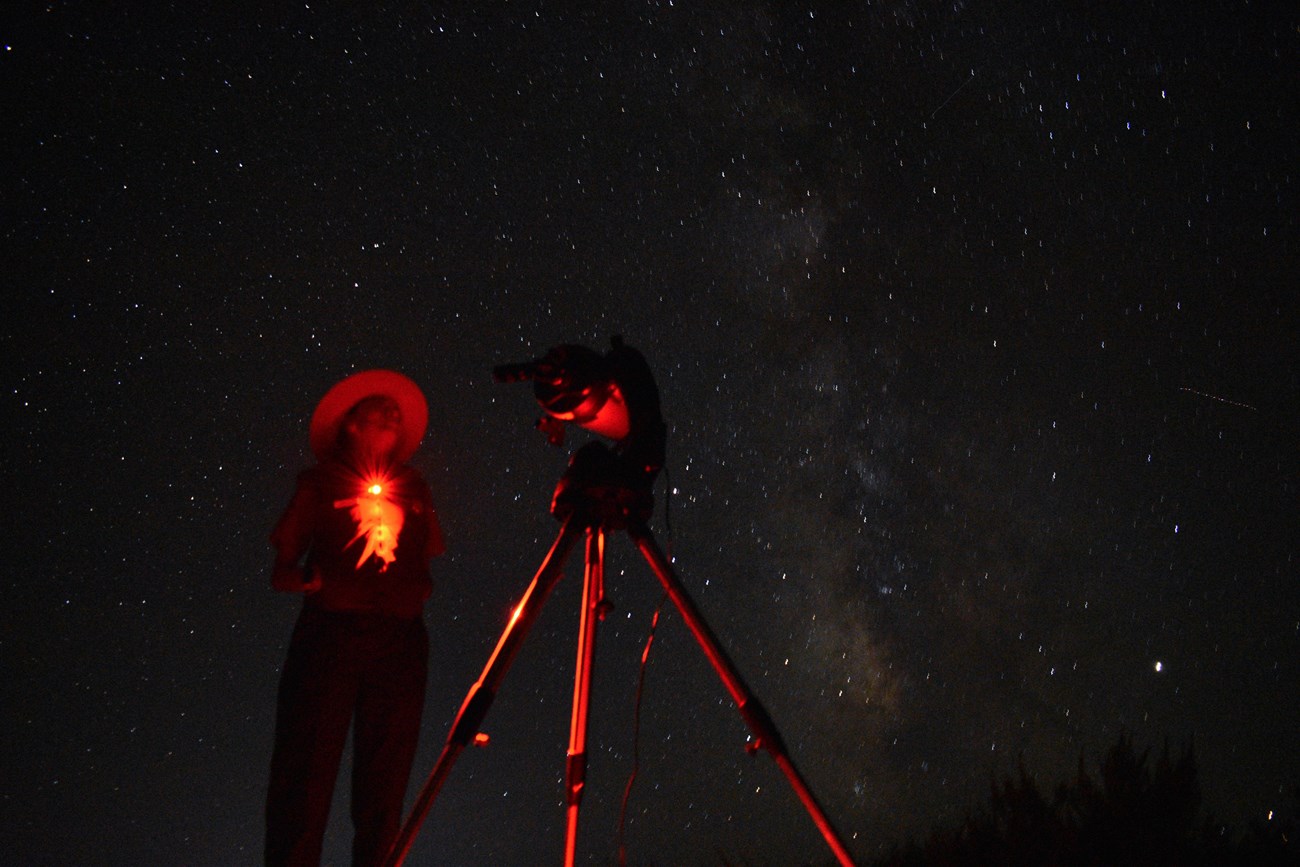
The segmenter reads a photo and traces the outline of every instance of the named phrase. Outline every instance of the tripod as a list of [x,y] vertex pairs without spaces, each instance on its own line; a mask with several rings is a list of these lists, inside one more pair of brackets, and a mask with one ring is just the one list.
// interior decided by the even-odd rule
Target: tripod
[[578,823],[587,765],[586,737],[597,626],[605,611],[603,586],[606,536],[612,531],[625,530],[648,563],[722,681],[754,737],[753,749],[764,748],[773,757],[841,865],[852,865],[851,856],[789,756],[769,714],[753,696],[681,584],[646,525],[653,503],[649,490],[622,481],[602,444],[592,443],[578,451],[554,495],[552,512],[563,523],[558,535],[510,619],[477,682],[471,688],[458,713],[444,747],[384,863],[396,867],[403,863],[456,758],[475,738],[505,675],[554,586],[563,575],[565,563],[581,535],[586,537],[583,597],[566,769],[566,867],[575,864]]

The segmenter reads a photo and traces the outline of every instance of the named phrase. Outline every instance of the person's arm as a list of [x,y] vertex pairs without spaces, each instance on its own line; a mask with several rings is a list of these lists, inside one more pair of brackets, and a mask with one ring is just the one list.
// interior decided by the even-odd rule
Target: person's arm
[[310,547],[314,514],[314,497],[311,487],[300,477],[293,498],[278,522],[270,537],[271,544],[276,548],[271,580],[272,588],[281,592],[296,592],[311,593],[320,589],[321,581],[319,574],[308,576],[301,562]]
[[433,505],[432,494],[426,481],[421,478],[418,483],[418,495],[419,511],[427,523],[427,530],[424,555],[426,562],[445,553],[446,545],[436,510]]
[[426,549],[426,559],[430,560],[445,553],[446,549],[445,541],[436,512],[433,508],[429,507],[427,511],[429,525]]

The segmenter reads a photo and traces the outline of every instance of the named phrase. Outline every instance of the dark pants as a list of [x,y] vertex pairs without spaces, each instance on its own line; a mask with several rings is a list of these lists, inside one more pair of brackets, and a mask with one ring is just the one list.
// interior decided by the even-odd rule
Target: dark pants
[[403,802],[419,733],[428,666],[428,638],[422,619],[404,620],[382,615],[329,612],[306,607],[298,619],[281,677],[266,815],[265,861],[267,865],[318,865],[333,792],[349,724],[354,722],[351,811],[354,828],[353,865],[380,865],[401,824]]

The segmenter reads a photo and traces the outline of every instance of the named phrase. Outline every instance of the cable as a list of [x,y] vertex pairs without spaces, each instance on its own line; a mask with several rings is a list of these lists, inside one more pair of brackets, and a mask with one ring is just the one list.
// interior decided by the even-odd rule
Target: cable
[[631,791],[639,770],[639,742],[642,696],[648,659],[653,642],[660,614],[669,595],[664,594],[654,612],[646,643],[642,653],[634,704],[634,725],[632,755],[632,768],[624,790],[620,811],[617,838],[619,863],[620,867],[626,867],[626,850],[624,837],[627,811]]
[[[626,867],[625,829],[627,812],[631,791],[639,771],[639,744],[641,708],[646,669],[661,611],[669,597],[665,592],[657,605],[653,615],[645,646],[642,653],[634,702],[634,724],[632,754],[633,758],[632,767],[623,794],[620,811],[617,835],[618,863],[622,867]],[[668,470],[665,466],[665,522],[666,526],[668,558],[672,561],[671,551],[672,547],[670,510],[672,491]]]

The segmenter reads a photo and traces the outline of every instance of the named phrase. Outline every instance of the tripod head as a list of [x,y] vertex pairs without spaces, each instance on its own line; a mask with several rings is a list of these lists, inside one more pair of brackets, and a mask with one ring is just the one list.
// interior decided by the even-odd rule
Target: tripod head
[[561,519],[568,516],[577,500],[595,492],[601,500],[607,500],[611,491],[623,491],[616,499],[629,495],[636,501],[647,500],[665,458],[666,426],[662,417],[657,386],[644,356],[614,335],[610,350],[603,355],[583,346],[566,344],[551,348],[543,358],[534,361],[497,366],[493,371],[494,380],[502,383],[533,381],[536,399],[545,413],[536,424],[553,446],[562,446],[566,424],[573,424],[615,441],[611,447],[591,442],[572,456],[570,468],[556,490],[551,512]]

